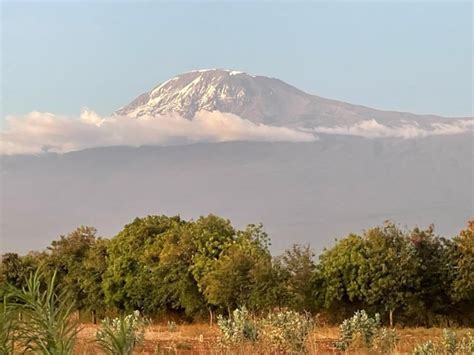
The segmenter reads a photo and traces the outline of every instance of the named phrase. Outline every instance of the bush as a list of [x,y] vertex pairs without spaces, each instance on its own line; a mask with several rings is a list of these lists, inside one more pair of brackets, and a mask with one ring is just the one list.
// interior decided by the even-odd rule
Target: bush
[[78,331],[78,322],[72,316],[74,308],[74,303],[68,293],[64,292],[59,292],[56,285],[56,271],[51,277],[47,278],[45,285],[43,283],[44,276],[39,269],[33,274],[31,274],[26,283],[26,287],[22,289],[11,287],[9,291],[12,302],[11,307],[17,312],[21,314],[21,321],[18,321],[18,333],[17,337],[19,345],[23,348],[24,352],[31,352],[35,354],[45,354],[66,355],[73,354],[74,345]]
[[456,354],[458,347],[458,341],[457,336],[455,332],[449,329],[444,329],[443,332],[442,345],[445,353],[453,355]]
[[395,350],[397,344],[399,340],[398,334],[395,329],[381,328],[378,332],[373,341],[373,346],[376,351],[382,353],[390,353]]
[[233,344],[245,342],[254,342],[260,340],[274,348],[278,351],[293,352],[304,352],[306,339],[313,329],[314,325],[310,316],[292,311],[283,311],[275,313],[269,313],[264,319],[256,319],[252,317],[245,307],[234,310],[229,320],[219,315],[217,323],[223,335],[221,341],[225,344]]
[[415,355],[431,355],[436,354],[437,350],[435,345],[430,339],[429,341],[416,345],[412,354]]
[[14,313],[9,304],[6,296],[5,295],[1,304],[0,302],[0,354],[10,355],[14,353],[15,336],[14,338],[16,323],[16,318]]
[[144,319],[137,310],[135,312],[124,317],[123,316],[113,319],[107,318],[102,321],[101,327],[96,334],[96,340],[100,348],[106,353],[116,355],[130,355],[136,346],[142,343],[144,336],[144,331],[146,323]]
[[368,349],[372,348],[374,338],[380,330],[380,315],[376,313],[374,318],[369,317],[364,309],[356,312],[351,318],[344,320],[340,327],[341,334],[340,339],[336,344],[336,347],[340,350],[347,350],[351,345],[357,347],[361,345]]
[[265,318],[260,321],[260,334],[263,340],[267,342],[278,351],[292,352],[296,352],[300,353],[305,351],[305,345],[307,337],[312,331],[314,327],[314,323],[308,314],[301,314],[294,311],[282,311],[275,313],[271,313]]
[[242,307],[241,309],[237,309],[233,311],[231,316],[227,319],[220,315],[217,318],[217,324],[223,335],[221,341],[226,344],[233,344],[248,341],[255,342],[258,338],[258,328],[256,322],[252,318],[246,308]]
[[474,354],[474,336],[469,332],[463,337],[460,343],[459,348],[460,352],[464,354]]
[[172,321],[168,321],[167,324],[167,330],[170,332],[176,332],[177,330],[177,326],[176,322]]

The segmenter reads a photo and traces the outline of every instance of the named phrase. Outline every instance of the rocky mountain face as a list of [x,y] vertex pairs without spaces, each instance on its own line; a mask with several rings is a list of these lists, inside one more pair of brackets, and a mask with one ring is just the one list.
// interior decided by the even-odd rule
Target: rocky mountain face
[[117,110],[115,114],[136,117],[147,115],[156,116],[164,114],[176,113],[191,120],[195,113],[201,110],[226,112],[235,114],[252,122],[278,126],[301,127],[309,127],[348,124],[374,119],[383,124],[414,123],[423,126],[445,120],[441,117],[432,115],[417,115],[408,113],[384,111],[324,98],[306,93],[278,79],[252,75],[242,72],[219,69],[209,69],[190,72],[178,75],[162,83],[150,91],[139,96],[129,104]]

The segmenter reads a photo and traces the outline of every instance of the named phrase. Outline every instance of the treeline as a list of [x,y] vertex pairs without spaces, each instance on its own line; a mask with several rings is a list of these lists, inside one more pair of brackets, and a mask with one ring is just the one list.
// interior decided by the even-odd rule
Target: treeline
[[248,225],[244,230],[235,230],[230,221],[213,215],[191,221],[186,221],[177,216],[151,216],[136,219],[111,239],[98,238],[93,227],[81,227],[56,241],[44,252],[32,252],[25,256],[9,253],[3,254],[1,262],[0,283],[22,287],[29,274],[40,267],[44,272],[56,273],[61,288],[70,292],[75,300],[75,307],[83,314],[90,314],[93,321],[105,315],[138,310],[148,317],[173,316],[189,320],[215,319],[215,314],[228,314],[235,308],[244,306],[254,313],[264,313],[275,308],[282,308],[310,312],[329,322],[338,322],[360,309],[380,313],[386,323],[397,323],[401,325],[474,325],[474,220],[466,228],[450,240],[435,235],[433,228],[405,230],[391,222],[368,230],[361,235],[352,234],[336,242],[335,246],[322,252],[317,261],[309,246],[294,245],[279,256],[273,257],[269,250],[270,240],[261,225]]

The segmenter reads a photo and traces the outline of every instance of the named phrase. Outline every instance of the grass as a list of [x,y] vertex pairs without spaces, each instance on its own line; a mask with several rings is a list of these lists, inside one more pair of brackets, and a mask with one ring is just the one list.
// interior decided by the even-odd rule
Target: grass
[[[168,331],[167,323],[150,325],[146,329],[144,343],[136,349],[135,354],[211,354],[271,354],[270,350],[260,345],[253,346],[249,344],[239,345],[232,348],[222,348],[219,344],[219,330],[216,325],[211,327],[207,324],[193,324],[177,325],[176,330],[172,332]],[[443,328],[402,328],[397,330],[401,339],[394,354],[411,354],[416,344],[429,340],[437,341],[442,338]],[[307,346],[309,354],[324,354],[339,353],[334,346],[334,342],[339,338],[339,327],[317,327],[308,339]],[[95,338],[95,332],[98,327],[91,324],[85,324],[79,334],[75,354],[100,354],[96,345],[92,343]],[[457,333],[461,336],[469,332],[474,333],[474,329],[456,329]],[[365,354],[360,350],[346,351],[346,354]]]

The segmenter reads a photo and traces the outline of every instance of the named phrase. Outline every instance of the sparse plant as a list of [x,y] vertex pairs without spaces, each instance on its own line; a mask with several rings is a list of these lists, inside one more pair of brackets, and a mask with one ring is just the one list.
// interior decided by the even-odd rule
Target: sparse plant
[[0,303],[0,354],[10,355],[14,353],[16,319],[15,315],[8,302],[8,297],[4,296],[2,303]]
[[463,354],[474,354],[474,335],[472,335],[469,331],[461,340],[459,343],[459,352]]
[[248,341],[253,342],[257,341],[259,335],[258,332],[258,328],[256,322],[245,307],[234,310],[229,318],[224,318],[223,316],[219,315],[217,319],[217,324],[223,335],[221,341],[225,344],[233,344]]
[[303,314],[293,311],[282,311],[275,313],[271,313],[265,318],[260,321],[260,333],[263,340],[267,342],[278,351],[302,353],[306,350],[305,348],[306,340],[308,336],[314,328],[314,322],[308,314]]
[[176,322],[172,321],[168,321],[167,324],[167,330],[170,332],[176,332],[177,330],[177,326]]
[[138,310],[126,316],[122,316],[113,319],[107,318],[102,321],[100,329],[96,332],[96,341],[101,349],[108,354],[117,355],[128,355],[132,354],[135,347],[143,342],[144,338],[144,333],[146,322],[144,318],[140,314]]
[[37,354],[66,355],[73,354],[73,350],[77,334],[79,330],[77,320],[72,317],[74,307],[74,303],[68,293],[58,291],[56,284],[56,271],[51,277],[47,279],[45,285],[42,281],[45,277],[39,269],[35,273],[31,274],[26,283],[26,287],[20,289],[13,287],[10,288],[10,294],[13,302],[12,307],[21,314],[21,320],[18,324],[18,341],[24,351]]
[[380,315],[376,313],[373,318],[368,316],[365,310],[361,310],[356,312],[351,318],[345,320],[340,326],[341,335],[339,341],[336,342],[336,347],[340,350],[347,350],[351,345],[357,347],[360,345],[368,349],[372,348],[374,339],[380,331]]
[[420,344],[417,344],[414,349],[412,354],[415,355],[432,355],[437,354],[437,350],[435,344],[430,340]]
[[378,332],[373,341],[373,347],[377,352],[382,353],[389,353],[393,352],[397,345],[399,338],[397,331],[395,329],[387,328],[381,328]]
[[449,329],[443,329],[443,333],[442,344],[443,350],[448,354],[452,355],[456,354],[458,347],[458,339],[456,334],[453,330]]

